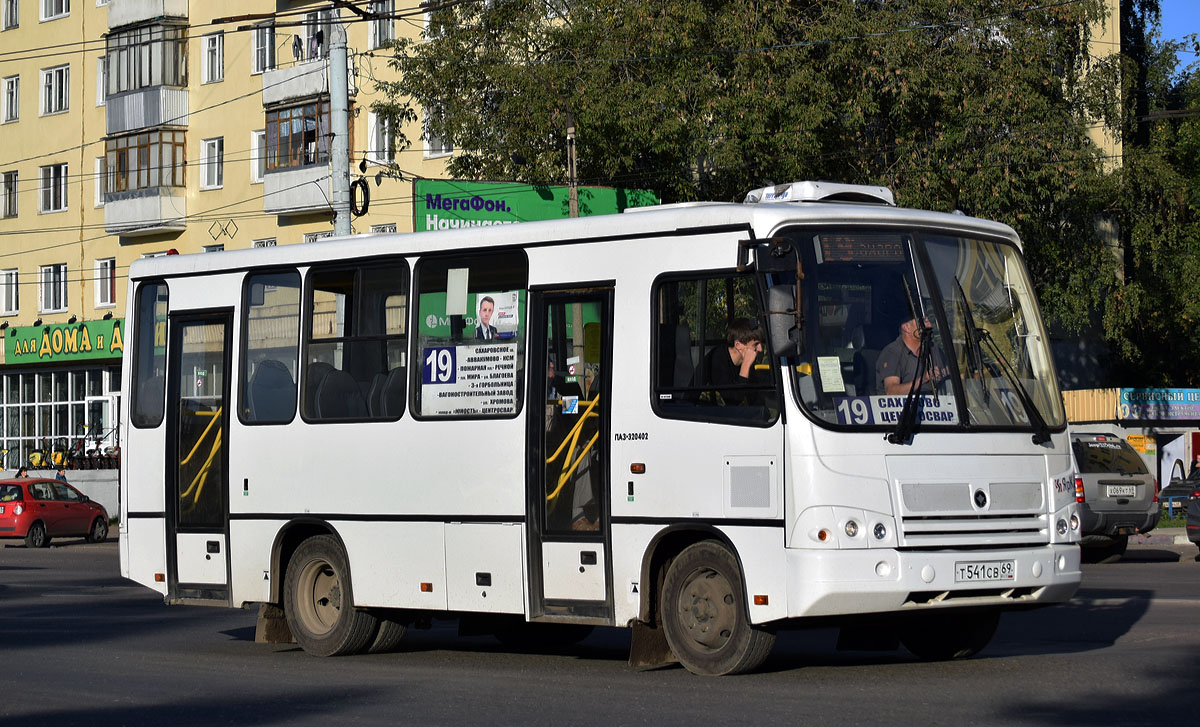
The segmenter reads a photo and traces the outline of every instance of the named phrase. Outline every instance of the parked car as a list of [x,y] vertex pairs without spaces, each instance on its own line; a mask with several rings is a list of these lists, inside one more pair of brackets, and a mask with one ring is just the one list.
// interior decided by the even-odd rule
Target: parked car
[[27,548],[46,548],[54,537],[84,537],[89,542],[99,542],[107,539],[109,518],[104,506],[91,500],[69,484],[51,479],[0,479],[0,538],[23,538]]
[[1119,559],[1126,549],[1129,535],[1153,530],[1161,516],[1157,481],[1138,454],[1122,437],[1110,432],[1072,432],[1071,437],[1077,499],[1082,496],[1079,506],[1081,545],[1085,560],[1100,562]]

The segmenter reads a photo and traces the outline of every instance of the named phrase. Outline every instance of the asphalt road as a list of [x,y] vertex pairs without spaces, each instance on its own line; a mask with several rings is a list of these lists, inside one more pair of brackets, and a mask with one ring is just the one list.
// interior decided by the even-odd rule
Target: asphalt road
[[1069,605],[1006,615],[992,644],[974,659],[950,663],[922,663],[903,652],[872,653],[835,651],[836,631],[826,629],[783,632],[763,670],[748,676],[700,679],[677,667],[639,672],[627,666],[628,634],[622,629],[601,629],[570,651],[549,654],[509,649],[490,637],[459,637],[453,621],[435,621],[430,630],[410,631],[398,653],[329,659],[311,658],[293,645],[254,644],[255,612],[204,607],[164,606],[157,595],[119,579],[116,542],[57,541],[48,551],[0,546],[0,725],[167,725],[171,727],[254,724],[271,725],[594,725],[753,724],[761,726],[812,724],[989,724],[1070,725],[1195,723],[1195,677],[1200,667],[1200,567],[1194,546],[1131,546],[1123,562],[1085,567],[1085,586]]

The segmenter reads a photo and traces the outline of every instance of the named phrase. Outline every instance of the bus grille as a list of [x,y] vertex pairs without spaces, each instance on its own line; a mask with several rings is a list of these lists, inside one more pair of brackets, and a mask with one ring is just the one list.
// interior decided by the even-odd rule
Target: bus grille
[[1046,514],[1030,513],[1028,514],[912,516],[902,517],[900,547],[947,547],[987,545],[992,546],[1003,546],[1049,542],[1048,518]]

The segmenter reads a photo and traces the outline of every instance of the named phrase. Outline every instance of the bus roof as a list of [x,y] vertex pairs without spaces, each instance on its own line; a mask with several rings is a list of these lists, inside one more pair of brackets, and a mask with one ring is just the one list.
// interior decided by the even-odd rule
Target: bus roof
[[412,233],[380,233],[331,238],[312,243],[197,254],[161,256],[134,261],[130,269],[130,280],[196,274],[259,267],[297,265],[324,262],[334,257],[346,260],[387,255],[408,255],[558,243],[571,244],[644,236],[703,234],[742,227],[753,230],[754,236],[766,238],[783,226],[797,224],[892,225],[970,233],[1003,238],[1019,245],[1020,241],[1014,230],[1006,224],[962,215],[869,204],[806,202],[757,204],[715,203],[688,203],[684,215],[678,204],[638,209],[637,214],[616,214]]

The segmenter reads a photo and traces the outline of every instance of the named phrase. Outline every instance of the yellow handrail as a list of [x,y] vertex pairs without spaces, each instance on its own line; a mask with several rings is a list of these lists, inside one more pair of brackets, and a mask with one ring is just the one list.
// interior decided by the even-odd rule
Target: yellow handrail
[[199,501],[201,495],[213,462],[222,445],[222,429],[218,429],[213,442],[209,455],[187,489],[179,496],[181,501],[188,497],[192,490],[197,489],[192,499],[192,504],[184,512],[189,512],[194,510]]
[[594,434],[576,457],[575,452],[583,424],[587,419],[600,417],[594,411],[601,397],[597,396],[589,402],[587,407],[552,455],[545,461],[548,465],[555,462],[569,442],[570,446],[555,489],[545,497],[547,502],[554,501],[559,495],[568,480],[598,440],[599,430]]
[[600,416],[592,412],[599,402],[599,394],[597,397],[589,402],[587,407],[578,420],[572,428],[563,439],[558,448],[546,461],[547,464],[554,462],[561,453],[569,440],[577,439],[579,431],[583,423],[586,419]]
[[548,502],[558,497],[565,484],[578,466],[599,438],[599,432],[597,432],[584,447],[577,458],[571,463],[570,467],[564,470],[560,475],[558,484],[554,491],[546,496]]
[[184,459],[179,462],[180,466],[185,465],[197,451],[209,432],[219,420],[223,407],[221,407],[211,412],[194,412],[193,415],[198,416],[211,416],[212,420],[202,433],[197,439],[196,443],[191,451]]

